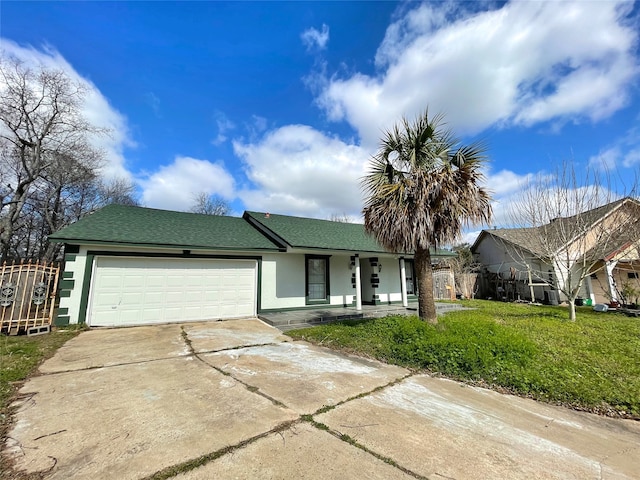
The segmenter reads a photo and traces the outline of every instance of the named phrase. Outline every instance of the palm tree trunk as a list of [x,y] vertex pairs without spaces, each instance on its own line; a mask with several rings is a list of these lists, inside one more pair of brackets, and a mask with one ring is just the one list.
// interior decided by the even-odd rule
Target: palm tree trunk
[[429,249],[417,248],[415,254],[415,261],[416,273],[418,284],[419,318],[433,324],[437,324],[437,318],[435,304],[433,296],[433,276],[430,253]]

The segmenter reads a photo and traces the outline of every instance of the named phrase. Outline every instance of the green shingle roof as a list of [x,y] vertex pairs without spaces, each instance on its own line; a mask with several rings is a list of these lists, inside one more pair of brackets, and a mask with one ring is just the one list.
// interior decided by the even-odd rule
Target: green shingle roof
[[[388,253],[375,239],[366,233],[362,224],[347,223],[324,220],[247,211],[244,215],[245,219],[254,224],[268,235],[277,243],[295,248],[302,248],[328,250],[337,250],[355,252]],[[432,251],[433,256],[456,256],[450,252],[442,250]]]
[[241,218],[236,217],[216,216],[161,210],[140,207],[117,205],[109,205],[83,218],[77,222],[49,236],[52,241],[70,243],[82,243],[172,247],[189,249],[278,250],[277,246]]

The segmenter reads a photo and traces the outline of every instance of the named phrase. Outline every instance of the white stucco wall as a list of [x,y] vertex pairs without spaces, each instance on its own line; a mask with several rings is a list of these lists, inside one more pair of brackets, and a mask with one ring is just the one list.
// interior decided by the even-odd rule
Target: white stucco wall
[[[290,252],[272,253],[214,251],[194,251],[193,255],[208,255],[261,257],[261,282],[258,286],[260,297],[259,311],[308,307],[305,296],[305,252],[296,253]],[[80,318],[84,278],[88,251],[100,251],[126,253],[134,256],[138,253],[155,253],[180,255],[183,250],[173,249],[147,249],[136,247],[119,247],[93,245],[81,247],[74,260],[66,263],[65,270],[74,282],[73,288],[68,291],[69,296],[60,298],[61,316],[68,317],[71,324],[86,320]],[[371,301],[373,294],[378,295],[378,303],[401,302],[402,298],[401,293],[399,260],[392,256],[378,258],[383,267],[380,273],[377,268],[371,269],[368,257],[361,257],[361,278],[363,286],[363,301]],[[329,294],[330,306],[354,305],[356,292],[351,282],[352,274],[356,271],[349,268],[351,253],[329,252]],[[370,277],[374,270],[380,277],[379,287],[374,290],[371,286]],[[90,299],[90,291],[86,300]]]
[[293,308],[305,306],[305,255],[275,253],[277,254],[262,254],[261,310]]
[[[309,252],[263,254],[262,267],[261,310],[269,310],[314,307],[306,304],[305,253],[324,254],[320,252]],[[360,255],[362,298],[363,302],[370,302],[374,295],[378,295],[378,303],[402,302],[400,279],[399,260],[392,256],[378,257],[383,266],[381,273],[377,268],[372,269],[368,256]],[[351,282],[355,269],[349,269],[351,253],[329,252],[329,305],[335,306],[352,305],[355,301],[356,292]],[[379,288],[372,289],[370,278],[374,270],[380,277]]]

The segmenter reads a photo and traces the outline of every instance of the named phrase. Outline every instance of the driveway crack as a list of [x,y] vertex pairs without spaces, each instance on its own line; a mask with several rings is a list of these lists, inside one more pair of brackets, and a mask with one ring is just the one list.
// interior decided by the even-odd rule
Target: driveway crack
[[237,443],[206,454],[166,468],[156,472],[140,480],[164,480],[169,479],[179,474],[194,470],[225,455],[232,454],[236,451],[272,434],[281,434],[285,431],[290,429],[302,421],[299,419],[284,422],[271,429]]
[[303,415],[301,419],[309,423],[316,428],[320,430],[325,431],[342,441],[371,455],[374,457],[412,477],[421,480],[429,480],[429,478],[421,475],[399,464],[391,458],[383,455],[370,449],[352,437],[330,428],[326,425],[313,419],[313,417],[309,415]]
[[[264,393],[257,387],[237,378],[230,373],[205,361],[200,355],[211,352],[198,352],[197,354],[193,348],[191,340],[188,337],[188,333],[182,328],[181,334],[184,341],[192,356],[210,368],[215,370],[223,375],[231,378],[244,386],[249,391],[263,397],[271,402],[275,405],[284,408],[290,408],[280,401]],[[241,347],[246,349],[246,346]],[[227,350],[234,350],[232,349],[224,349]]]

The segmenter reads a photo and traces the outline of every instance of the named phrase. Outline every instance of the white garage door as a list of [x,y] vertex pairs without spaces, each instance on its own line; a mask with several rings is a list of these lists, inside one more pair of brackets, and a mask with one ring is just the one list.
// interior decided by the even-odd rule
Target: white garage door
[[210,260],[115,257],[96,257],[88,319],[91,326],[109,326],[134,325],[254,316],[256,312],[256,278],[257,262],[253,260]]

